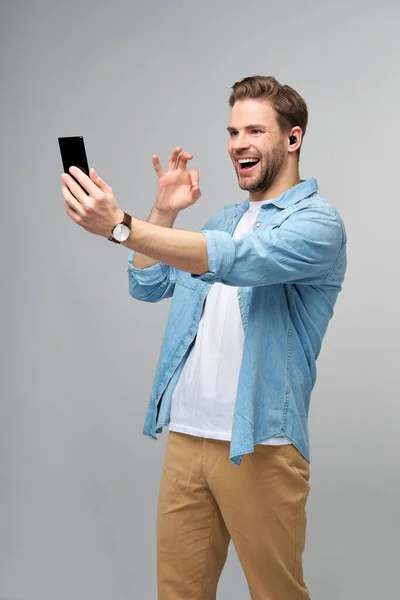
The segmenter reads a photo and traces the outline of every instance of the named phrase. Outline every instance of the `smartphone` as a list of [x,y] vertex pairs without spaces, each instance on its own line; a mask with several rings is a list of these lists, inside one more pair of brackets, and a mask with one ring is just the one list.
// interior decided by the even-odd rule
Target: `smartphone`
[[75,166],[79,168],[89,177],[89,168],[85,148],[84,141],[82,136],[75,136],[71,137],[58,137],[64,172],[68,174],[79,184],[76,178],[72,176],[68,169],[72,166]]

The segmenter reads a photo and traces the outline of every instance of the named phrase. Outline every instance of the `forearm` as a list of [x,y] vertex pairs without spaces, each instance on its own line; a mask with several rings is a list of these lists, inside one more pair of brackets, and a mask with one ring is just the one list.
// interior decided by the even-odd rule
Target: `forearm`
[[[147,220],[148,223],[168,228],[172,228],[176,219],[177,215],[164,215],[159,213],[153,208]],[[160,261],[157,259],[152,258],[144,254],[139,252],[135,252],[133,262],[133,266],[139,269],[143,269],[153,265]]]
[[141,220],[136,218],[132,218],[131,232],[127,241],[123,242],[123,245],[145,257],[148,261],[152,259],[151,264],[162,262],[180,270],[200,275],[208,271],[207,248],[205,236],[199,232],[172,229],[166,225],[162,226]]

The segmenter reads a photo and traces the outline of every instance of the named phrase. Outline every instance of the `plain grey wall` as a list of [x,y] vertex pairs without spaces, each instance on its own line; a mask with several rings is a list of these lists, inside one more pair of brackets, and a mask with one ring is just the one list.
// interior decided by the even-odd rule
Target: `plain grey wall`
[[[155,199],[156,181],[150,155],[158,152],[164,165],[171,150],[179,144],[196,155],[191,165],[199,168],[202,194],[198,203],[179,216],[176,227],[197,231],[217,207],[244,199],[227,153],[230,85],[248,74],[273,75],[298,90],[308,103],[310,119],[301,157],[301,178],[317,177],[321,195],[338,207],[347,227],[349,268],[318,362],[318,379],[312,398],[310,421],[312,488],[308,505],[308,529],[304,568],[312,598],[327,600],[370,600],[398,593],[399,481],[399,309],[398,101],[400,90],[398,63],[398,2],[268,2],[264,0],[203,2],[171,0],[167,2],[17,2],[0,1],[1,105],[1,287],[0,520],[0,596],[25,600],[123,600],[156,598],[155,565],[155,510],[167,430],[156,443],[141,435],[142,427],[170,301],[154,305],[140,303],[128,296],[127,250],[86,232],[66,217],[61,190],[58,136],[84,135],[90,163],[113,188],[121,208],[145,220]],[[218,599],[241,600],[248,597],[246,582],[232,545],[219,588]]]

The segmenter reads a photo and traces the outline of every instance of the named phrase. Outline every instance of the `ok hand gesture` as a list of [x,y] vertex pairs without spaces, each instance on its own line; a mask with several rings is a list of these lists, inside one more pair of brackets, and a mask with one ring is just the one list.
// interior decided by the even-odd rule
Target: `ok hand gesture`
[[181,154],[182,148],[178,146],[171,154],[169,158],[168,165],[168,170],[166,173],[161,165],[157,155],[152,155],[152,162],[158,177],[158,183],[155,207],[159,213],[169,215],[173,214],[177,215],[180,211],[195,203],[200,198],[201,194],[199,186],[199,174],[197,169],[193,168],[188,171],[186,169],[188,160],[192,160],[193,154],[186,152]]

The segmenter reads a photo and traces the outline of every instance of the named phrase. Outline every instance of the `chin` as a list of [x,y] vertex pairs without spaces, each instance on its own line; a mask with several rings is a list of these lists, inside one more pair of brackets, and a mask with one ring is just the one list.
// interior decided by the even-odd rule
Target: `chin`
[[248,189],[248,184],[247,184],[243,182],[241,183],[239,178],[238,183],[238,184],[240,188],[241,189],[245,191],[249,190]]
[[261,191],[260,188],[260,184],[261,182],[256,180],[254,181],[248,181],[250,180],[245,181],[238,178],[238,184],[240,188],[241,189],[245,191]]

